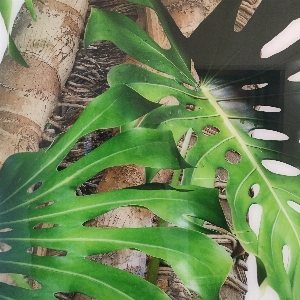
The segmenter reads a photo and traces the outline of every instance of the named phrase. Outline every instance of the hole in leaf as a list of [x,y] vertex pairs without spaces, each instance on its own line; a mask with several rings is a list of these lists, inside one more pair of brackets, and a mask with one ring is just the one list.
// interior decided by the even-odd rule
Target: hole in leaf
[[216,171],[215,182],[215,187],[217,188],[221,188],[221,189],[225,188],[228,178],[228,171],[226,169],[222,168],[218,168]]
[[33,247],[28,249],[27,252],[34,255],[41,256],[66,256],[67,254],[67,252],[62,250],[53,249],[39,246],[35,247]]
[[24,276],[25,279],[28,283],[32,289],[37,290],[42,288],[42,285],[37,281],[30,277],[26,276]]
[[242,1],[238,11],[234,26],[234,31],[236,32],[240,32],[246,25],[253,15],[255,11],[261,2],[262,1]]
[[267,106],[266,106],[257,105],[253,107],[254,110],[262,112],[280,112],[281,110],[281,109],[277,107]]
[[297,203],[293,201],[289,201],[287,202],[290,207],[297,212],[300,213],[300,205]]
[[68,167],[93,150],[108,140],[113,136],[113,131],[112,129],[109,129],[105,130],[98,130],[88,134],[80,139],[73,147],[60,164],[57,168],[58,172],[59,171],[63,170]]
[[5,252],[9,251],[12,247],[9,245],[5,243],[0,243],[0,252]]
[[5,273],[0,273],[0,282],[2,282],[9,285],[16,286],[26,289],[36,289],[34,290],[41,289],[41,287],[42,287],[40,283],[30,277],[26,275],[21,274],[9,273],[11,274]]
[[269,84],[267,83],[262,83],[260,84],[253,84],[245,85],[241,88],[244,90],[254,90],[263,88]]
[[38,223],[40,224],[36,224],[34,227],[34,229],[43,229],[56,227],[60,226],[58,224],[48,223]]
[[300,174],[300,170],[299,169],[292,166],[283,162],[274,160],[264,160],[263,159],[262,164],[265,168],[271,172],[279,175],[292,176],[297,176]]
[[282,249],[282,254],[284,267],[286,271],[287,273],[290,266],[291,250],[289,246],[288,245],[284,245]]
[[266,140],[274,140],[281,141],[288,140],[289,138],[286,134],[279,132],[271,130],[263,129],[256,129],[252,130],[248,133],[250,137],[257,139]]
[[0,230],[0,232],[8,232],[13,230],[10,228],[4,228]]
[[198,139],[197,134],[191,129],[189,129],[182,137],[179,141],[177,145],[179,150],[180,150],[182,156],[185,157],[187,152],[188,151],[195,145]]
[[[155,11],[152,9],[147,7],[146,10],[146,21],[147,31],[149,35],[161,48],[166,49],[166,50],[171,48],[170,42],[169,41]],[[155,26],[151,25],[155,23]]]
[[186,104],[186,109],[189,111],[194,111],[195,109],[195,105],[191,104]]
[[141,277],[145,277],[146,269],[147,255],[141,251],[130,249],[124,249],[114,252],[110,252],[97,254],[85,257],[85,259],[98,263],[100,263],[109,266],[115,267],[117,261],[118,263],[118,269],[120,269],[136,275]]
[[250,188],[248,192],[248,193],[251,198],[255,198],[258,194],[260,190],[260,185],[258,184],[253,184]]
[[202,129],[202,133],[207,136],[212,136],[217,134],[221,131],[216,127],[212,126],[206,126],[206,127]]
[[29,193],[31,193],[35,191],[42,186],[42,182],[38,182],[34,184],[26,191]]
[[70,300],[74,299],[83,300],[96,300],[96,298],[92,298],[87,295],[88,294],[83,294],[78,292],[74,293],[68,293],[58,292],[53,295],[58,299],[63,300]]
[[300,33],[298,29],[300,25],[300,19],[297,19],[293,21],[282,31],[270,41],[266,44],[265,44],[261,50],[261,58],[267,58],[272,56],[286,49],[300,39]]
[[240,163],[241,159],[241,154],[234,150],[230,150],[226,152],[225,156],[225,160],[231,164],[236,164]]
[[258,204],[253,204],[249,207],[248,211],[248,215],[249,225],[257,237],[258,238],[260,227],[261,220],[262,216],[263,210],[262,206]]
[[289,76],[287,80],[293,82],[299,82],[300,80],[300,71],[296,73],[290,76]]
[[[222,168],[218,168],[216,171],[215,180],[214,186],[219,189],[219,199],[227,201],[226,192],[226,187],[228,179],[228,172],[226,169]],[[222,203],[221,204],[222,206]]]
[[50,206],[56,203],[56,201],[48,201],[50,202],[46,202],[37,206],[36,208],[39,209],[43,208],[47,206]]
[[163,98],[159,101],[159,105],[160,104],[167,106],[174,106],[179,105],[179,101],[173,96],[168,96]]

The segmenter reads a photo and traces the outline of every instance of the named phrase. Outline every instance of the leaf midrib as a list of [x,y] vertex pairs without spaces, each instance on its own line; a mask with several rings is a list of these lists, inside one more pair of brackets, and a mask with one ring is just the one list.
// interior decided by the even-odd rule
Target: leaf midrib
[[237,140],[251,162],[255,169],[259,174],[268,187],[271,193],[280,209],[283,213],[288,221],[296,237],[298,245],[300,246],[300,238],[298,235],[293,223],[284,207],[275,192],[273,187],[265,175],[261,167],[259,166],[251,152],[249,150],[246,144],[233,126],[230,121],[221,108],[217,103],[216,99],[212,95],[207,87],[202,87],[202,92],[207,98],[211,104],[222,118],[225,124],[228,129]]

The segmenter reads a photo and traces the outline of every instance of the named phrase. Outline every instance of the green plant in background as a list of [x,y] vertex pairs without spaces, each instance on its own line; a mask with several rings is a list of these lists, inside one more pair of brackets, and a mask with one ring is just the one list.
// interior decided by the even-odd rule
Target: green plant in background
[[[178,106],[161,107],[149,113],[138,126],[172,130],[176,143],[187,131],[192,129],[199,139],[186,156],[187,162],[196,167],[184,170],[182,184],[190,184],[213,188],[216,169],[221,168],[228,170],[228,182],[226,192],[232,213],[234,232],[245,249],[258,257],[266,270],[265,282],[277,291],[281,299],[299,299],[300,266],[299,261],[300,236],[299,227],[299,171],[299,83],[288,81],[289,76],[299,71],[299,42],[280,53],[267,58],[260,58],[261,49],[266,44],[294,20],[299,18],[300,1],[285,1],[281,3],[265,0],[261,4],[252,18],[244,29],[238,33],[233,30],[236,16],[241,0],[223,0],[211,15],[206,18],[188,39],[182,35],[175,23],[159,0],[129,0],[131,2],[152,8],[157,14],[171,45],[171,49],[163,50],[133,22],[123,16],[113,12],[93,10],[86,31],[85,41],[86,46],[97,40],[109,40],[116,44],[120,49],[146,65],[167,75],[161,75],[135,65],[121,65],[113,68],[108,77],[111,87],[126,84],[149,100],[155,102],[168,95],[176,97],[180,103]],[[247,214],[254,206],[259,206],[262,210],[259,233],[247,223]],[[194,61],[200,77],[200,85],[190,76],[190,58]],[[212,135],[205,135],[206,130],[212,130]],[[157,170],[148,171],[150,178]],[[230,159],[231,154],[235,156],[234,160]],[[187,83],[192,89],[185,88]],[[292,171],[286,174],[287,169]]]

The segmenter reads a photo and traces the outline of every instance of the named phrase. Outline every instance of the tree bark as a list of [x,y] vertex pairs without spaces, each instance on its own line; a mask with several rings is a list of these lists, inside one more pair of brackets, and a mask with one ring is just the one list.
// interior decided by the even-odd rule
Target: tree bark
[[17,46],[30,67],[26,68],[18,64],[6,54],[0,66],[0,137],[1,141],[0,156],[0,167],[7,157],[16,152],[37,151],[42,133],[48,118],[56,105],[57,99],[71,71],[78,46],[79,37],[82,30],[89,0],[47,0],[42,3],[38,1],[34,2],[37,18],[37,22],[33,21],[24,5],[17,18],[12,32],[12,36]]

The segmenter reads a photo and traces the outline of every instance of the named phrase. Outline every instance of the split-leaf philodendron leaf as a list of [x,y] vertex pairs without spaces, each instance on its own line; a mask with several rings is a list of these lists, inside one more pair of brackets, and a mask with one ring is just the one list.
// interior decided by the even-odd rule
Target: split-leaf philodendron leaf
[[[169,186],[153,184],[87,196],[76,196],[75,191],[77,187],[97,173],[107,167],[130,164],[139,164],[146,167],[179,169],[190,167],[182,158],[177,149],[171,132],[144,128],[132,129],[117,135],[65,169],[57,170],[59,165],[78,139],[94,130],[119,126],[130,122],[160,106],[147,100],[126,85],[117,85],[93,100],[70,130],[56,140],[49,149],[36,153],[22,153],[13,155],[7,159],[0,171],[1,192],[0,197],[0,244],[6,246],[8,251],[0,253],[0,272],[12,274],[18,279],[17,273],[30,277],[41,285],[40,289],[25,289],[26,285],[12,286],[0,283],[0,299],[55,299],[56,292],[80,292],[98,299],[169,299],[169,297],[155,286],[139,277],[123,271],[88,260],[86,256],[124,249],[136,249],[168,262],[183,281],[187,287],[209,300],[217,299],[220,287],[225,280],[231,265],[231,259],[228,253],[216,243],[201,233],[197,232],[198,227],[192,218],[208,221],[222,227],[226,227],[221,209],[216,201],[211,202],[216,196],[216,190],[189,186],[184,189],[176,189]],[[148,208],[166,220],[182,228],[152,228],[118,229],[84,227],[84,223],[92,218],[118,207],[131,205]],[[38,246],[64,252],[64,256],[41,256],[27,251]],[[36,228],[40,224],[53,224],[53,228]],[[30,192],[37,182],[41,187]],[[216,257],[225,262],[220,265]]]
[[[177,142],[188,129],[192,128],[198,138],[197,142],[188,153],[186,158],[189,163],[198,167],[184,170],[182,184],[194,184],[204,187],[213,187],[216,170],[221,167],[228,171],[227,196],[232,212],[234,232],[246,250],[256,255],[263,263],[267,276],[266,281],[279,295],[281,299],[300,299],[300,267],[299,254],[300,246],[299,213],[300,209],[299,160],[299,82],[288,81],[289,77],[299,71],[300,45],[299,41],[281,52],[268,57],[261,54],[262,47],[300,16],[300,2],[295,0],[278,1],[263,0],[246,26],[239,32],[234,32],[234,25],[241,0],[223,0],[217,7],[199,26],[189,38],[185,38],[180,32],[173,20],[159,0],[129,0],[131,2],[152,8],[157,14],[172,47],[167,50],[161,48],[131,21],[115,13],[103,11],[93,10],[86,32],[86,46],[97,39],[107,39],[113,42],[124,51],[146,65],[168,75],[150,72],[148,68],[129,65],[116,66],[108,76],[111,87],[124,83],[151,101],[157,101],[168,95],[176,97],[180,103],[178,106],[161,107],[149,113],[138,126],[143,127],[169,129],[173,132],[174,137]],[[254,231],[254,227],[247,223],[247,214],[254,206],[260,206],[262,210],[259,233]],[[192,78],[189,71],[191,58],[194,62],[200,78],[199,86]],[[127,34],[135,37],[120,39]],[[212,128],[212,136],[205,132]],[[230,160],[231,154],[235,154],[235,160]],[[193,89],[188,89],[184,83],[189,84]],[[122,29],[116,25],[122,21]]]

